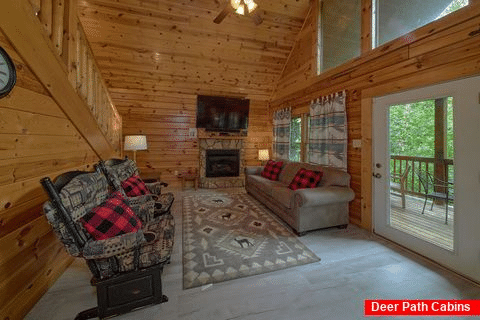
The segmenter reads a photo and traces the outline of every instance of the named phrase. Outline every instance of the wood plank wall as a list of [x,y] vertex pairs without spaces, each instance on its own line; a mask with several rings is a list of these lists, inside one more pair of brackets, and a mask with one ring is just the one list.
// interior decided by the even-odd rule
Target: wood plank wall
[[0,30],[0,46],[4,48],[13,59],[17,70],[17,85],[7,97],[0,99],[0,319],[20,320],[63,272],[72,260],[57,239],[43,215],[42,204],[48,199],[39,182],[41,178],[47,176],[54,178],[61,173],[72,170],[89,170],[98,159],[96,154],[59,107],[33,73],[26,62],[19,56],[4,34]]
[[[123,118],[123,135],[146,133],[149,150],[137,152],[137,163],[144,174],[158,175],[172,186],[180,186],[174,172],[198,167],[198,140],[188,138],[189,129],[196,126],[196,94],[247,98],[251,100],[250,124],[248,132],[246,160],[248,164],[258,164],[257,148],[269,148],[272,140],[271,119],[268,115],[268,102],[278,80],[308,10],[308,0],[271,1],[259,3],[259,12],[264,18],[263,24],[256,26],[250,18],[231,14],[220,24],[214,24],[213,20],[226,4],[222,1],[200,0],[167,0],[149,1],[125,0],[113,2],[108,0],[86,0],[79,3],[80,19],[112,98]],[[125,152],[131,157],[131,152]]]
[[[143,134],[147,135],[148,151],[137,151],[137,164],[143,175],[147,177],[159,177],[170,184],[170,187],[180,187],[180,182],[174,173],[199,168],[199,157],[198,138],[189,138],[189,128],[196,128],[196,94],[188,94],[139,95],[132,94],[112,93],[112,98],[116,103],[117,110],[122,114],[124,135]],[[268,102],[260,100],[250,100],[250,107],[248,135],[246,141],[246,165],[258,165],[258,149],[267,149],[271,147],[272,139],[272,127],[268,112]],[[132,157],[131,152],[124,152],[127,156]],[[219,91],[217,95],[223,95]]]
[[[349,144],[348,151],[349,161],[348,170],[352,177],[352,186],[357,196],[352,203],[350,213],[351,221],[367,228],[371,228],[371,178],[372,174],[371,137],[371,120],[372,97],[384,95],[404,90],[480,74],[480,64],[478,59],[480,52],[480,6],[478,0],[469,6],[416,30],[409,34],[372,50],[367,47],[369,35],[367,28],[363,28],[362,36],[365,47],[361,56],[320,75],[306,78],[303,68],[285,75],[279,82],[272,100],[272,110],[291,105],[297,113],[308,112],[308,105],[312,99],[346,89],[348,94],[347,108]],[[303,48],[292,54],[289,63],[311,59],[310,51]],[[371,1],[363,1],[362,6],[363,21],[370,18]],[[353,149],[352,139],[362,139],[362,149]],[[316,42],[304,43],[304,45],[314,46]],[[287,66],[285,70],[295,70]],[[365,22],[361,25],[367,26],[370,24]],[[309,64],[304,61],[304,66]],[[305,37],[311,39],[315,37]]]

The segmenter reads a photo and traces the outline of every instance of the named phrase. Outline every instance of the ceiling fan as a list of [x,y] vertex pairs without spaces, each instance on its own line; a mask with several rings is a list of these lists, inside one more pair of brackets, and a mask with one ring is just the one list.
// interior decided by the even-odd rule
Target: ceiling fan
[[262,17],[259,15],[258,11],[254,12],[258,5],[252,0],[228,0],[224,8],[213,21],[217,24],[220,24],[225,18],[230,13],[234,12],[240,15],[246,15],[252,17],[253,20],[256,26],[257,25],[261,24],[263,21]]

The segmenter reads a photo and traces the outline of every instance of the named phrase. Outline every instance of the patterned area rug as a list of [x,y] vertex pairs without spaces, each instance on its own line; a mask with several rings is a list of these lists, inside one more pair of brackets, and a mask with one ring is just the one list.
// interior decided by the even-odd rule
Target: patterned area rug
[[202,195],[187,196],[183,197],[183,285],[184,289],[265,273],[320,261],[316,255],[300,242],[298,238],[271,213],[256,200],[246,194],[232,194],[211,193]]

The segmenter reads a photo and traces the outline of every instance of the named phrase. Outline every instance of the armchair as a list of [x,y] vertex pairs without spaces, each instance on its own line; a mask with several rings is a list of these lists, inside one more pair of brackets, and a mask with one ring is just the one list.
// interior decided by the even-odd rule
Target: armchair
[[[139,175],[139,171],[134,161],[130,160],[126,156],[125,159],[112,159],[105,161],[100,161],[96,166],[97,171],[103,172],[111,186],[116,190],[127,196],[128,190],[133,186],[129,183],[129,179]],[[144,183],[147,189],[147,195],[141,189],[139,193],[148,198],[155,200],[155,216],[157,216],[170,213],[170,210],[174,200],[174,197],[172,193],[166,193],[162,194],[161,191],[162,187],[167,186],[166,182],[154,182],[152,183]],[[134,197],[130,197],[132,200]]]
[[[96,240],[86,229],[85,218],[100,208],[104,208],[116,197],[122,197],[111,192],[107,179],[102,173],[92,172],[72,171],[59,176],[53,183],[49,177],[40,180],[50,199],[43,206],[44,213],[54,232],[63,244],[70,255],[84,259],[93,275],[91,283],[97,287],[98,306],[78,314],[76,319],[86,319],[98,316],[102,318],[130,311],[135,308],[151,304],[165,302],[169,299],[162,294],[161,277],[163,266],[170,259],[174,238],[174,220],[170,214],[153,219],[153,201],[131,201],[124,197],[122,207],[128,209],[129,217],[133,220],[128,220],[135,228],[130,232],[121,231],[107,239]],[[110,220],[105,219],[106,223],[110,226]],[[121,200],[115,199],[121,204]]]

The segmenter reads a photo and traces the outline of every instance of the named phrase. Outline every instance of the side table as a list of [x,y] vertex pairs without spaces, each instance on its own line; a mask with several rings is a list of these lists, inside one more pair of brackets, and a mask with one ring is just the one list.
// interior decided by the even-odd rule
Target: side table
[[188,172],[184,172],[186,173],[182,173],[177,176],[181,179],[182,183],[182,191],[185,190],[186,182],[189,181],[193,181],[196,192],[198,189],[199,178],[197,173],[195,171],[194,173]]

